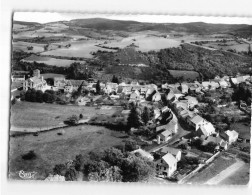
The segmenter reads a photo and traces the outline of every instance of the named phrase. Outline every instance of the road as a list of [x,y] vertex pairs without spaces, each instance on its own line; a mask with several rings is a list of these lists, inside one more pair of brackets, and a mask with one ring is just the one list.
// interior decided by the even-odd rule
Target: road
[[243,161],[239,160],[237,160],[237,162],[227,168],[212,178],[210,179],[205,183],[203,184],[212,185],[216,185],[220,183],[222,181],[232,175],[240,169],[245,163]]
[[181,127],[175,114],[172,112],[174,118],[175,116],[175,120],[177,120],[178,124],[178,132],[168,141],[159,145],[159,146],[153,148],[147,151],[150,152],[154,152],[167,145],[171,145],[172,144],[179,139],[185,135],[189,133],[189,131],[186,131]]

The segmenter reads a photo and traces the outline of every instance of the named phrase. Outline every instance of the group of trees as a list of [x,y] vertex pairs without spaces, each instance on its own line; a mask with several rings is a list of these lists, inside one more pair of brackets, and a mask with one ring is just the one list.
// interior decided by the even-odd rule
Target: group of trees
[[83,64],[78,62],[73,62],[75,63],[72,63],[68,69],[67,74],[67,78],[71,79],[82,80],[86,80],[90,78],[92,78],[92,77],[94,74],[93,70],[92,70],[89,68],[88,68],[87,64]]
[[127,124],[130,129],[132,127],[137,128],[143,125],[144,124],[146,125],[151,118],[151,112],[149,108],[144,106],[143,111],[137,105],[133,103],[131,106],[131,110],[129,115],[128,117]]
[[43,103],[41,102],[51,103],[55,102],[58,98],[53,90],[46,90],[44,93],[40,90],[30,89],[25,92],[25,93],[21,95],[21,99],[27,101],[32,102],[36,102]]
[[249,105],[251,104],[252,100],[252,89],[250,88],[249,87],[246,83],[241,83],[236,87],[234,88],[234,92],[232,96],[232,99],[235,101],[240,101],[240,100],[244,101]]
[[78,174],[81,171],[89,181],[103,181],[120,182],[118,181],[127,182],[137,182],[147,180],[154,175],[155,171],[154,167],[154,163],[143,157],[134,155],[127,152],[122,152],[121,150],[114,148],[110,148],[100,152],[91,152],[86,155],[77,155],[71,163],[61,164],[56,165],[53,170],[55,175],[56,174],[65,176],[66,180],[71,181],[77,180]]

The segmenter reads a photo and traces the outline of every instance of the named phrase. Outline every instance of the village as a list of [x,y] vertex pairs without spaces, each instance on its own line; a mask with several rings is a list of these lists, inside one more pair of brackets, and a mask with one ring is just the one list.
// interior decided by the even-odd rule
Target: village
[[[241,82],[252,88],[252,77],[248,75],[233,77],[225,76],[221,78],[217,76],[213,80],[207,81],[196,81],[193,83],[181,83],[171,84],[165,83],[161,85],[151,84],[139,84],[138,81],[132,81],[128,83],[116,81],[112,77],[112,82],[103,83],[99,81],[91,79],[87,80],[69,80],[62,77],[55,76],[46,80],[37,68],[31,77],[26,77],[23,75],[12,75],[11,96],[11,100],[14,104],[20,101],[32,101],[32,95],[26,95],[33,90],[38,94],[39,90],[43,102],[45,98],[48,103],[55,103],[64,105],[73,104],[80,106],[90,106],[102,110],[110,109],[115,106],[123,108],[112,116],[98,116],[84,120],[78,116],[69,116],[68,125],[77,125],[81,123],[99,125],[103,125],[115,128],[129,129],[128,133],[137,137],[143,145],[139,147],[131,153],[138,153],[152,161],[154,161],[156,170],[156,177],[182,183],[207,166],[222,153],[228,150],[238,142],[249,143],[250,139],[241,137],[236,129],[231,129],[230,125],[231,121],[243,120],[237,117],[237,113],[243,113],[245,118],[251,115],[251,106],[248,106],[243,100],[237,103],[231,100],[231,97],[234,92],[233,87],[238,86]],[[219,121],[210,114],[206,115],[210,109],[220,110],[225,117]],[[45,97],[45,93],[54,94],[55,98]],[[237,110],[237,112],[230,113],[227,109]],[[135,116],[131,120],[130,115]]]

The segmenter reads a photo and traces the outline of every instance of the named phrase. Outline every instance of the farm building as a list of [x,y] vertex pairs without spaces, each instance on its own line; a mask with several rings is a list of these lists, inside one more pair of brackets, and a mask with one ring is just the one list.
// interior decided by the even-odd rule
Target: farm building
[[206,123],[205,118],[204,120],[201,116],[197,115],[192,118],[188,120],[188,123],[195,128],[196,131],[200,126],[200,125],[204,125],[202,124]]
[[224,134],[228,135],[226,137],[226,142],[227,140],[229,144],[230,144],[237,141],[239,135],[238,132],[237,132],[233,130],[228,130],[224,132],[226,133]]

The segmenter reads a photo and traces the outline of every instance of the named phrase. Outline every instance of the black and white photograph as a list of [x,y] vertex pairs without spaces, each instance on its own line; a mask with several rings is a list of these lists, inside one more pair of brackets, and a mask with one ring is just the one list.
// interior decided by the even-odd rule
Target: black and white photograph
[[248,185],[250,178],[250,155],[252,84],[252,18],[236,17],[193,16],[133,14],[129,15],[51,12],[38,12],[14,11],[12,20],[11,41],[10,103],[8,155],[8,179],[29,182],[33,180],[67,182],[132,182],[158,184],[226,185]]

